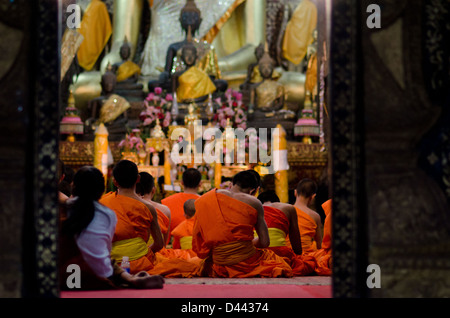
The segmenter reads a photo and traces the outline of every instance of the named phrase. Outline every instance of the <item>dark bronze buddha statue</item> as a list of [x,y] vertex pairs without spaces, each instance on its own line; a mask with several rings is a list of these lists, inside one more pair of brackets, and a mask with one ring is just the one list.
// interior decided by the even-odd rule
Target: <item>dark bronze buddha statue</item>
[[109,134],[109,140],[113,141],[117,141],[123,138],[127,131],[127,124],[128,120],[127,111],[130,107],[130,103],[123,97],[115,93],[117,82],[117,78],[115,74],[112,70],[112,66],[109,66],[108,69],[102,77],[101,82],[102,91],[101,96],[95,98],[88,102],[88,110],[90,113],[90,117],[85,122],[85,135],[88,140],[93,139],[96,128],[102,122],[108,130]]
[[[200,11],[196,5],[194,0],[187,0],[185,5],[181,11],[179,20],[182,28],[186,35],[184,40],[170,44],[167,50],[164,70],[159,76],[158,80],[152,80],[148,82],[148,88],[151,93],[157,86],[169,92],[173,92],[173,84],[172,75],[176,72],[186,68],[186,66],[181,56],[181,50],[188,41],[189,33],[190,28],[191,35],[195,36],[198,33],[202,20]],[[209,65],[203,65],[206,72],[214,83],[218,91],[225,92],[228,87],[227,81],[220,79],[220,73],[217,68],[216,70],[207,69]],[[197,58],[196,63],[198,62],[208,54],[210,54],[210,45],[201,41],[191,40],[197,49]]]

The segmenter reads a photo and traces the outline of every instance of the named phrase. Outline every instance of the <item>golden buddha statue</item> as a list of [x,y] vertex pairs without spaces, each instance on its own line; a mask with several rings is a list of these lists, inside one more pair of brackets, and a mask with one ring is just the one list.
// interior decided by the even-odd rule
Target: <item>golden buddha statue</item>
[[275,111],[280,110],[284,105],[284,101],[285,93],[284,86],[278,82],[272,79],[272,75],[274,70],[274,62],[273,60],[266,51],[262,57],[259,62],[259,70],[263,80],[254,90],[253,98],[251,100],[251,104],[253,104],[256,109],[264,112]]

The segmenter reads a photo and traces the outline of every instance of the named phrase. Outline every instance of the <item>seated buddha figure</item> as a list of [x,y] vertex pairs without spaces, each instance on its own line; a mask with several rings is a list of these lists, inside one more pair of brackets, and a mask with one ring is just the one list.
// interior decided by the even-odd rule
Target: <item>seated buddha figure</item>
[[130,103],[123,97],[115,94],[115,90],[117,81],[116,76],[112,70],[112,66],[109,64],[107,71],[102,75],[101,82],[102,91],[101,96],[93,99],[88,102],[88,110],[92,116],[85,121],[86,127],[86,137],[89,139],[94,137],[95,130],[100,123],[103,123],[108,130],[109,134],[109,140],[114,141],[121,140],[127,132],[127,124],[128,120],[127,111],[130,107]]
[[130,60],[131,52],[131,47],[126,37],[120,49],[120,53],[121,61],[112,65],[112,71],[116,74],[117,80],[116,86],[116,90],[119,94],[128,96],[133,95],[137,97],[142,97],[143,93],[143,85],[138,82],[139,77],[141,70],[139,66],[135,63]]
[[170,44],[167,50],[164,71],[162,71],[158,79],[148,81],[148,90],[153,92],[155,87],[161,87],[168,92],[172,92],[173,86],[172,76],[176,72],[185,69],[187,66],[181,56],[181,51],[184,45],[189,41],[193,43],[197,51],[197,56],[196,63],[199,68],[208,74],[218,90],[224,93],[228,87],[227,81],[220,79],[220,72],[217,65],[217,57],[211,45],[205,41],[199,41],[191,37],[198,33],[202,20],[200,11],[196,5],[194,0],[187,0],[185,5],[181,10],[179,19],[182,29],[185,33],[185,39],[181,41]]
[[266,51],[258,63],[259,72],[263,80],[252,92],[250,102],[254,110],[265,112],[275,112],[281,109],[284,105],[285,90],[283,85],[272,78],[275,62]]
[[197,50],[195,46],[192,42],[187,42],[183,47],[181,57],[186,66],[186,69],[173,73],[172,80],[173,90],[176,94],[178,102],[200,102],[205,100],[208,96],[210,94],[214,93],[217,89],[210,77],[205,72],[195,65],[197,57]]

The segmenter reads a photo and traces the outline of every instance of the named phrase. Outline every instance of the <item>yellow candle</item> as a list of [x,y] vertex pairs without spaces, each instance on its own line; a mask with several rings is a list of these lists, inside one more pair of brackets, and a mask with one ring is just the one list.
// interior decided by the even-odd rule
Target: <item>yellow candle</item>
[[214,170],[215,172],[214,178],[215,184],[213,185],[217,188],[220,188],[222,173],[222,165],[221,163],[217,161],[215,164]]
[[279,123],[276,128],[277,128],[273,136],[274,144],[274,152],[272,156],[272,161],[276,161],[275,166],[275,191],[279,198],[282,203],[288,203],[289,199],[288,190],[288,170],[289,168],[287,160],[287,149],[286,132],[282,126]]
[[97,129],[95,133],[94,146],[94,160],[93,165],[100,170],[103,174],[105,178],[105,185],[107,181],[108,169],[108,136],[109,134],[107,129],[102,122]]
[[169,160],[169,153],[166,149],[164,152],[164,181],[166,185],[170,185],[171,183],[171,176],[170,174],[171,170],[171,166]]

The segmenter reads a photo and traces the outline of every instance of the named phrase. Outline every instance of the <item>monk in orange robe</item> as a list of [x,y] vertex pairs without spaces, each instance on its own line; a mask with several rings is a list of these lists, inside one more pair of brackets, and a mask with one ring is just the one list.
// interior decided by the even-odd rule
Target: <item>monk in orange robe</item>
[[318,275],[323,276],[327,276],[331,275],[332,271],[332,209],[332,201],[331,199],[322,204],[322,207],[326,215],[324,223],[324,234],[322,242],[322,248],[313,253],[309,254],[315,258],[317,262],[317,266],[315,270]]
[[[269,248],[278,255],[285,258],[286,261],[291,267],[295,276],[302,276],[312,274],[316,267],[316,261],[314,257],[307,255],[302,255],[302,247],[299,228],[298,227],[296,209],[290,204],[281,203],[278,197],[274,191],[267,191],[260,194],[258,198],[264,206],[264,217],[268,227],[270,242]],[[286,238],[288,234],[292,248],[286,245]]]
[[[220,189],[214,189],[203,195],[195,201],[196,215],[196,221],[194,227],[192,247],[199,257],[204,259],[198,272],[198,276],[243,278],[246,277],[292,277],[292,269],[283,258],[266,248],[270,244],[268,229],[264,217],[264,210],[260,201],[253,196],[260,185],[255,177],[250,171],[241,171],[233,177],[233,185],[230,190]],[[258,237],[254,237],[253,229],[255,229]]]
[[[158,223],[156,210],[152,205],[138,196],[135,191],[139,176],[136,164],[128,160],[120,160],[113,169],[114,184],[119,189],[115,192],[110,192],[106,194],[101,198],[100,203],[110,208],[116,213],[117,219],[117,223],[112,245],[111,258],[119,263],[121,262],[123,256],[128,256],[130,261],[130,273],[136,273],[140,271],[148,271],[153,268],[155,261],[155,253],[162,249],[164,245],[164,240]],[[151,246],[146,245],[151,234],[154,242]]]
[[296,202],[293,204],[297,211],[298,225],[301,235],[302,246],[303,254],[308,254],[321,248],[323,232],[323,228],[320,216],[318,213],[309,208],[316,195],[317,185],[312,179],[304,179],[299,182],[296,191],[295,189]]
[[192,250],[192,235],[195,218],[195,199],[189,199],[184,204],[184,208],[186,220],[179,224],[173,231],[174,239],[173,248],[169,249],[164,248],[156,254],[157,259],[157,263],[153,269],[149,272],[153,275],[159,275],[170,278],[184,277],[185,278],[195,277],[202,260],[197,257],[196,253]]
[[[169,208],[171,212],[171,229],[173,229],[186,219],[184,216],[184,210],[183,206],[186,201],[190,199],[195,199],[199,198],[198,191],[200,186],[201,178],[201,172],[194,168],[189,168],[183,173],[182,180],[183,192],[181,193],[174,194],[162,200],[161,199],[161,203]],[[172,230],[170,230],[170,235],[172,235]]]
[[192,249],[192,239],[193,231],[195,220],[195,199],[188,199],[184,204],[184,211],[185,211],[184,215],[186,219],[177,226],[172,232],[173,237],[174,237],[172,245],[174,249],[180,249],[188,251],[192,256],[196,256],[195,252]]
[[[166,206],[152,200],[156,191],[155,182],[153,176],[147,172],[141,171],[143,172],[139,172],[140,177],[140,181],[136,185],[136,193],[141,196],[141,198],[147,201],[152,204],[155,208],[157,212],[157,216],[159,225],[164,238],[165,245],[169,243],[169,234],[171,223],[171,213],[170,209]],[[148,244],[150,245],[153,243],[153,239],[154,238],[150,237]]]

